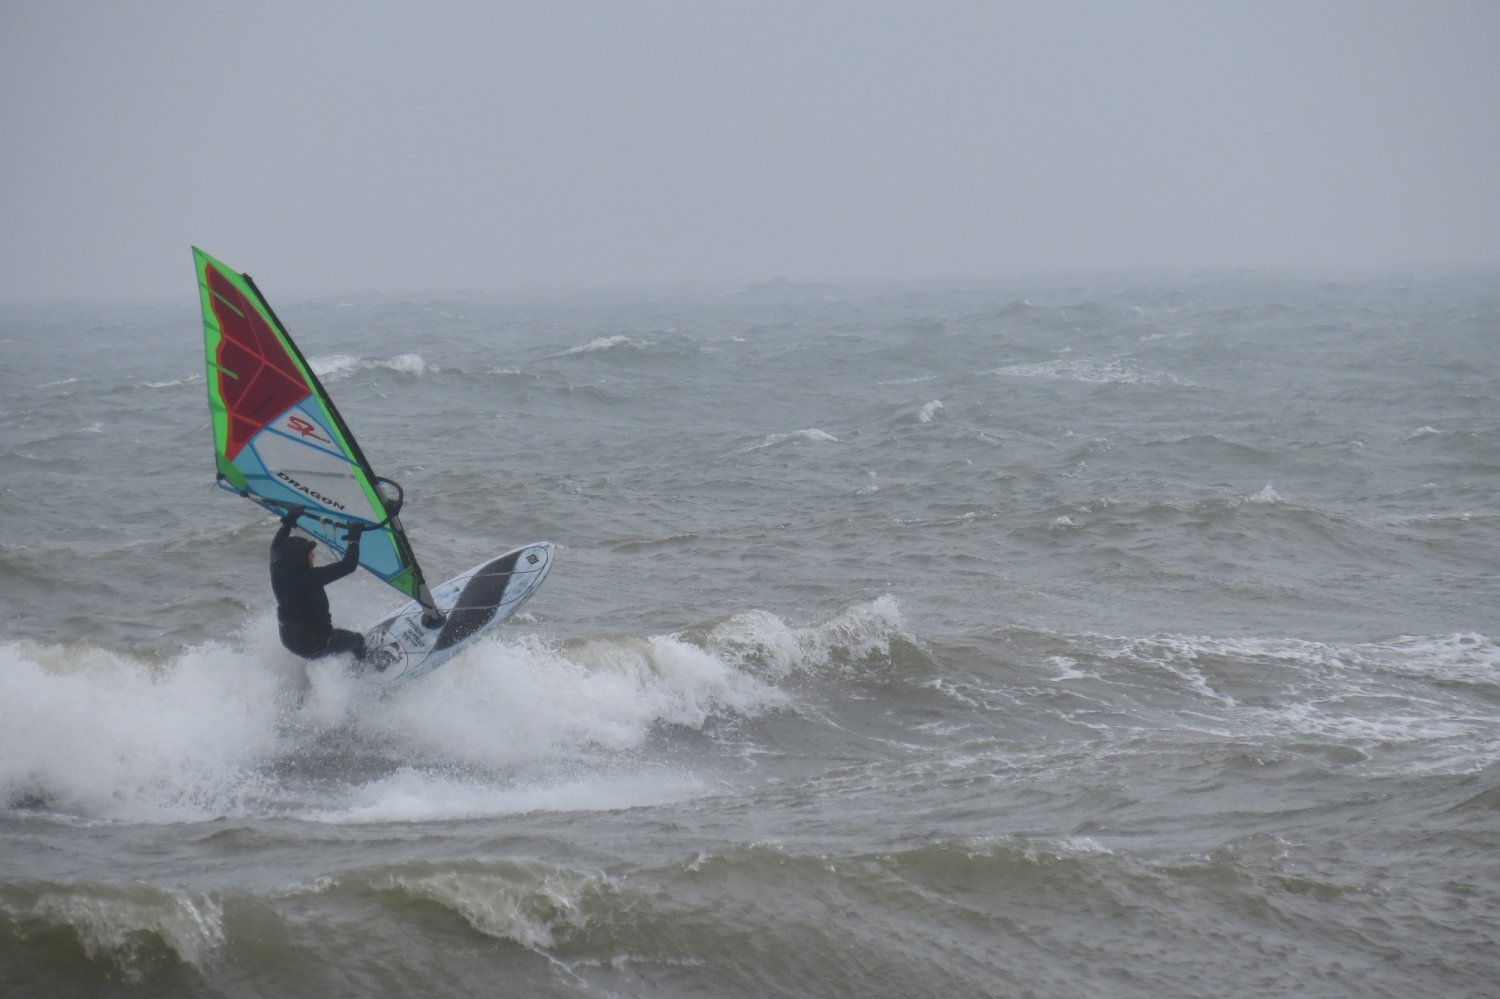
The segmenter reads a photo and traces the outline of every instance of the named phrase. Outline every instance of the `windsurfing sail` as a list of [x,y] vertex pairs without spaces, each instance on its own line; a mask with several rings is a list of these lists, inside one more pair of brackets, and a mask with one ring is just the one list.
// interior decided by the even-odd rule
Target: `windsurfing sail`
[[194,247],[204,324],[209,409],[212,419],[219,485],[282,515],[292,504],[306,507],[297,525],[342,555],[347,525],[365,526],[360,548],[360,566],[433,611],[435,606],[398,516],[402,500],[400,486],[376,475],[327,393],[252,279]]

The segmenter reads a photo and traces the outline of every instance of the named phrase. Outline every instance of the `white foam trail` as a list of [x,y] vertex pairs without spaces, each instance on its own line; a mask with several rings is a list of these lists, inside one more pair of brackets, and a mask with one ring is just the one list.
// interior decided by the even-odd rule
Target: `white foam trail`
[[1260,490],[1247,498],[1246,502],[1257,505],[1273,505],[1285,503],[1285,498],[1276,492],[1272,484],[1268,483]]
[[429,369],[426,361],[419,355],[412,353],[405,353],[393,357],[379,364],[379,366],[401,373],[419,376],[425,373]]
[[739,449],[739,453],[747,453],[779,445],[791,441],[826,442],[839,442],[837,437],[815,427],[790,433],[769,435],[757,442],[745,446]]
[[331,355],[324,357],[314,357],[308,358],[308,363],[320,380],[327,381],[338,380],[350,374],[360,366],[360,360],[350,355]]
[[[1214,719],[1224,732],[1279,740],[1322,739],[1358,750],[1377,747],[1383,752],[1399,747],[1403,754],[1389,764],[1365,763],[1367,770],[1385,765],[1402,772],[1473,773],[1500,760],[1499,713],[1474,714],[1472,695],[1453,696],[1446,688],[1457,685],[1500,691],[1500,646],[1478,634],[1459,634],[1443,637],[1405,637],[1385,642],[1346,645],[1290,639],[1252,638],[1227,639],[1184,635],[1160,635],[1149,638],[1102,638],[1101,658],[1126,668],[1109,682],[1131,674],[1140,663],[1167,672],[1202,699],[1198,720]],[[1230,693],[1243,685],[1246,671],[1253,671],[1255,685],[1276,684],[1280,690],[1273,700],[1258,692],[1255,703],[1242,703]]]
[[1140,369],[1133,361],[1118,358],[1105,361],[1086,359],[1062,359],[1046,362],[1008,365],[993,371],[997,375],[1079,381],[1087,383],[1110,384],[1167,385],[1182,386],[1191,384],[1165,372]]
[[333,355],[309,358],[308,362],[319,379],[325,382],[340,381],[359,371],[383,369],[406,375],[419,376],[439,369],[428,364],[419,354],[405,353],[383,360],[367,360],[348,355]]
[[621,335],[597,338],[585,344],[573,347],[552,356],[563,357],[608,350],[618,346],[628,345],[635,346],[644,346],[644,344],[637,344],[631,338]]
[[311,814],[311,819],[342,824],[460,820],[536,812],[604,811],[671,803],[698,797],[713,790],[707,782],[689,775],[660,770],[599,774],[571,780],[534,779],[515,787],[501,786],[482,780],[409,768],[356,789],[343,806]]

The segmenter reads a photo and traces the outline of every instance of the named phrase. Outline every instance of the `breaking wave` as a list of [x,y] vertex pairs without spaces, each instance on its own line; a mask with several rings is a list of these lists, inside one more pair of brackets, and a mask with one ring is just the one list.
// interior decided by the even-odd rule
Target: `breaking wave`
[[670,767],[645,767],[638,755],[675,730],[710,734],[722,722],[795,706],[795,676],[885,650],[902,625],[894,600],[882,598],[809,626],[794,626],[766,612],[748,611],[695,634],[590,639],[559,644],[533,636],[484,641],[440,670],[387,699],[374,696],[340,658],[301,663],[276,646],[269,620],[253,621],[240,644],[208,642],[160,664],[87,645],[58,646],[27,642],[0,644],[0,804],[85,819],[180,823],[229,816],[283,815],[328,822],[416,821],[519,813],[536,810],[612,809],[673,801],[710,791],[712,783]]

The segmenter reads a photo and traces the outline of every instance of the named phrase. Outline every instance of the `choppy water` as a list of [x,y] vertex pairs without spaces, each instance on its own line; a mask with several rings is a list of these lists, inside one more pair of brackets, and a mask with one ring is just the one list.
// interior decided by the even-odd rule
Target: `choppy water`
[[[336,662],[305,665],[277,646],[264,561],[274,521],[213,486],[196,298],[185,256],[183,300],[158,306],[4,306],[0,319],[0,993],[9,996],[1448,996],[1490,996],[1500,970],[1500,626],[1496,614],[1500,274],[1450,274],[1338,281],[1269,274],[1171,275],[896,288],[764,287],[544,298],[286,302],[259,276],[378,468],[407,486],[407,522],[429,575],[442,579],[493,552],[543,537],[561,545],[557,569],[516,625],[393,700],[370,700]],[[363,577],[333,588],[336,620],[358,626],[400,600]]]

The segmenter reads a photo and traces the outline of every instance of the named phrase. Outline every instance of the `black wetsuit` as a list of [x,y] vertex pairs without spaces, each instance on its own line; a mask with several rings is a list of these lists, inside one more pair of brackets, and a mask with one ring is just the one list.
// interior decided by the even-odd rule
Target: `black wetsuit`
[[333,628],[325,586],[354,572],[359,563],[359,536],[355,533],[341,562],[315,568],[308,565],[308,555],[316,546],[311,540],[290,535],[297,518],[295,512],[287,515],[271,544],[270,555],[271,584],[278,603],[277,612],[281,642],[288,650],[306,658],[349,652],[362,659],[365,651],[364,637],[357,632]]

